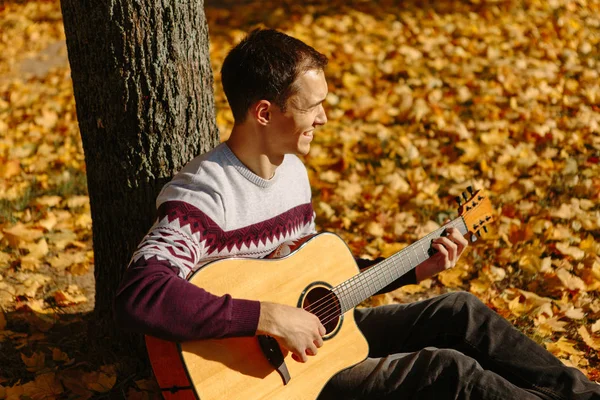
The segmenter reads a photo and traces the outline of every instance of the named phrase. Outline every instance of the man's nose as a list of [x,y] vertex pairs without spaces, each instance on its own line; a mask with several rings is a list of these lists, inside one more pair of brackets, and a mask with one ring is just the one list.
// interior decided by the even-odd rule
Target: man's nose
[[318,114],[316,119],[315,120],[315,124],[318,125],[322,125],[326,124],[328,120],[323,106],[321,105],[320,104],[320,109],[319,114]]

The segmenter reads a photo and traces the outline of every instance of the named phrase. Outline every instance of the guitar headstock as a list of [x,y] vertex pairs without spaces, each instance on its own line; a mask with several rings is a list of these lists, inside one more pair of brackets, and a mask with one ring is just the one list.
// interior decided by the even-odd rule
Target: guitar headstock
[[467,188],[469,195],[465,192],[462,193],[463,198],[457,197],[456,199],[459,204],[458,213],[463,219],[468,231],[471,233],[471,240],[473,241],[477,240],[475,234],[481,235],[480,231],[483,229],[487,233],[487,226],[496,218],[494,218],[492,205],[488,197],[484,194],[482,190],[478,190],[474,192],[471,186]]

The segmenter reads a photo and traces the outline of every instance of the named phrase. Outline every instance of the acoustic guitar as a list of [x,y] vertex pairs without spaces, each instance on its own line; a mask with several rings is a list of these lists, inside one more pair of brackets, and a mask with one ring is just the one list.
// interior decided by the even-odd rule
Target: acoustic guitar
[[148,352],[156,377],[165,399],[239,400],[275,399],[273,400],[316,399],[328,380],[338,372],[364,360],[368,354],[368,344],[354,321],[352,309],[433,255],[432,240],[443,235],[447,226],[456,228],[472,242],[493,219],[491,203],[481,190],[475,192],[469,187],[470,196],[463,192],[464,204],[459,203],[459,217],[370,268],[360,273],[353,256],[344,241],[335,234],[324,233],[313,236],[289,255],[278,259],[226,259],[209,263],[191,276],[189,281],[216,295],[230,294],[232,297],[280,303],[304,308],[318,316],[326,329],[323,348],[305,363],[295,362],[287,351],[282,351],[275,339],[265,336],[202,340],[179,343],[170,342],[147,336],[146,341]]

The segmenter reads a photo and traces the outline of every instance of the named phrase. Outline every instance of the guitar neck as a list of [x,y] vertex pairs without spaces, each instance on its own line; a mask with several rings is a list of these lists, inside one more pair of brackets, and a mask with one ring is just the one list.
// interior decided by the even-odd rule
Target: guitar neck
[[405,248],[375,265],[367,270],[362,272],[333,288],[333,292],[337,295],[341,305],[343,313],[355,307],[363,301],[381,290],[429,258],[433,255],[431,244],[432,240],[442,236],[447,227],[451,227],[458,228],[462,235],[466,235],[468,230],[462,217],[458,217],[446,225],[432,232]]

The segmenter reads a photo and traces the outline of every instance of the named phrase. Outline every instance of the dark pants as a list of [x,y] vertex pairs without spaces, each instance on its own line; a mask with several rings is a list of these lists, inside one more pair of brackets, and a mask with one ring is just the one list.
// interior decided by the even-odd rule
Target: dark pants
[[340,372],[330,380],[319,399],[393,399],[397,400],[410,399],[478,399],[517,400],[540,399],[600,399],[600,386],[590,381],[578,370],[567,367],[550,353],[514,328],[510,323],[483,304],[474,296],[465,292],[458,292],[411,304],[398,304],[355,310],[356,322],[370,344],[369,358],[353,367]]

